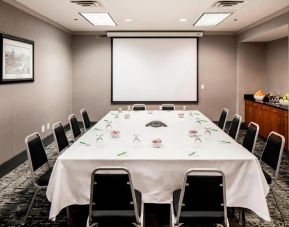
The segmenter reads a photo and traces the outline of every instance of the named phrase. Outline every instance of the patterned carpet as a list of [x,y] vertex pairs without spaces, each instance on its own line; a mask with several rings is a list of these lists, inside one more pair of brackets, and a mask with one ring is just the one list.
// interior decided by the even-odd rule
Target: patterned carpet
[[[20,221],[22,220],[27,208],[27,203],[32,198],[34,191],[30,178],[30,173],[27,160],[11,172],[0,179],[0,226],[6,227],[11,226],[20,226]],[[55,222],[49,221],[48,216],[50,205],[46,198],[44,190],[38,196],[28,219],[26,226],[50,226],[54,227],[67,226],[66,212],[62,211]],[[289,178],[288,153],[284,152],[278,183],[275,187],[275,190],[284,212],[285,212],[287,223],[289,223]],[[271,193],[270,192],[267,198],[270,212],[272,218],[272,222],[266,222],[260,219],[257,215],[246,209],[246,226],[271,227],[283,226],[283,223],[280,214],[277,209]],[[72,209],[72,226],[82,226],[86,218],[87,206],[74,206]],[[46,149],[50,163],[53,164],[57,156],[56,144],[53,141]],[[264,140],[259,137],[256,147],[256,155],[259,156],[264,146]],[[146,225],[150,227],[167,226],[162,224],[149,224],[158,222],[148,220]],[[239,142],[242,142],[246,130],[242,129],[239,136]],[[237,226],[236,218],[230,218],[230,226]],[[118,224],[113,226],[119,226]]]

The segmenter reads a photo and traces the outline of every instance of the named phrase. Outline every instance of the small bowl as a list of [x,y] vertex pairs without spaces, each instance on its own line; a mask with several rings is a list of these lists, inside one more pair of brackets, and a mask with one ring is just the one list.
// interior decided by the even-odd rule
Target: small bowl
[[184,113],[178,113],[178,117],[180,118],[184,118]]
[[196,137],[198,133],[196,130],[190,130],[189,132],[189,136],[192,137]]
[[254,95],[254,99],[257,101],[263,101],[263,100],[265,96],[258,96]]
[[111,132],[111,136],[112,138],[116,138],[120,137],[120,131],[116,130],[112,130]]
[[163,142],[159,139],[154,139],[152,142],[153,147],[156,148],[160,148],[162,143]]
[[131,118],[130,117],[130,114],[128,113],[126,114],[124,114],[124,118],[127,119]]
[[288,106],[289,101],[287,100],[280,99],[279,102],[280,104],[284,106]]

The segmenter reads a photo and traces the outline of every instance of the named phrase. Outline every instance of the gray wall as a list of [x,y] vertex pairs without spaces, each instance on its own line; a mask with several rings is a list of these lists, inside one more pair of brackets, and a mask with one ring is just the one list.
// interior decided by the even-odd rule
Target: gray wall
[[[71,36],[60,30],[1,1],[0,2],[0,32],[1,32],[35,41],[35,83],[25,83],[5,85],[0,85],[0,160],[0,164],[14,156],[19,152],[25,149],[24,140],[26,136],[34,131],[41,131],[41,125],[45,123],[51,123],[60,120],[67,124],[67,116],[71,111],[71,102],[72,98],[71,83]],[[40,135],[45,136],[51,133],[51,129]]]
[[[84,107],[88,109],[89,112],[92,116],[93,120],[99,120],[108,110],[118,108],[118,106],[110,104],[111,96],[110,92],[111,88],[111,43],[109,38],[104,38],[98,39],[94,36],[73,36],[72,54],[73,70],[73,103],[72,107],[73,111],[78,114],[80,109]],[[217,120],[223,107],[229,108],[231,115],[235,113],[236,107],[235,103],[236,97],[236,45],[234,36],[208,36],[199,39],[199,85],[204,84],[205,90],[199,89],[199,103],[196,105],[191,105],[187,108],[195,109],[199,109],[212,119]],[[159,107],[150,104],[149,109],[155,109]]]
[[266,92],[279,92],[280,94],[289,93],[288,61],[288,37],[265,43],[238,43],[237,66],[237,86],[239,113],[244,117],[244,100],[243,98],[244,94],[252,94],[258,90],[262,90]]
[[259,90],[263,90],[267,87],[266,66],[265,68],[266,60],[266,43],[238,43],[237,72],[237,89],[236,89],[238,97],[237,102],[239,109],[237,112],[242,116],[243,120],[245,119],[244,113],[245,111],[244,104],[245,106],[244,98],[244,94],[252,94]]
[[281,39],[270,42],[267,43],[266,52],[266,65],[267,87],[267,91],[276,92],[278,92],[282,94],[287,93],[289,93],[289,87],[288,64],[288,37]]

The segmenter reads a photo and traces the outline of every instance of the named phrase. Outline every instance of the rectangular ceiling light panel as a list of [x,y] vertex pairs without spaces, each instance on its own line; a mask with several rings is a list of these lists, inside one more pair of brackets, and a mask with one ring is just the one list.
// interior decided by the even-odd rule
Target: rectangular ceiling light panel
[[113,20],[109,14],[107,13],[101,13],[95,12],[97,13],[91,12],[86,12],[84,13],[80,13],[80,15],[81,15],[93,25],[96,26],[116,26],[115,22]]
[[232,14],[233,13],[204,13],[194,25],[195,26],[215,26],[222,22],[224,20]]

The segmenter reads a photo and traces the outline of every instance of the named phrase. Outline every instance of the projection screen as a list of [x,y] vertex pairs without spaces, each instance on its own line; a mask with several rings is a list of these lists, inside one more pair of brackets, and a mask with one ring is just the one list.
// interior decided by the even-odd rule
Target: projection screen
[[112,38],[112,103],[139,102],[143,103],[148,102],[198,102],[198,49],[197,38]]

